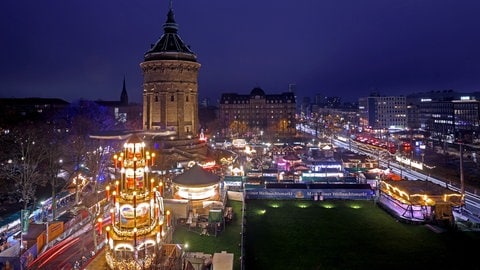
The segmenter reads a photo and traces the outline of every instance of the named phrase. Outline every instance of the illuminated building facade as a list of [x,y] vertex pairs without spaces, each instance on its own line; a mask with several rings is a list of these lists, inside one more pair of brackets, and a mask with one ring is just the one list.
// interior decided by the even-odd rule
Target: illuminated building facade
[[173,10],[170,8],[167,16],[167,20],[163,27],[165,32],[158,41],[144,54],[144,61],[140,65],[142,69],[144,78],[143,105],[143,130],[172,131],[176,139],[186,139],[197,135],[199,131],[198,110],[198,73],[200,65],[197,61],[197,57],[183,41],[178,34],[178,26],[174,18]]
[[387,129],[392,128],[399,129],[403,129],[407,127],[407,113],[406,98],[403,96],[370,96],[368,97],[363,97],[359,99],[359,105],[360,125],[365,128],[374,129]]
[[[163,26],[164,32],[160,38],[144,55],[144,61],[140,63],[143,75],[143,93],[142,116],[142,135],[148,143],[158,151],[158,160],[157,169],[168,170],[183,162],[188,162],[192,160],[201,161],[207,159],[208,152],[205,137],[200,126],[198,116],[198,73],[200,65],[197,61],[197,57],[183,41],[178,34],[178,26],[175,21],[173,11],[170,6],[166,21]],[[98,139],[112,139],[123,138],[133,132],[121,132],[98,133],[90,137]],[[124,101],[127,97],[122,95]]]
[[120,173],[119,179],[115,181],[115,184],[107,188],[107,200],[111,203],[110,212],[111,225],[105,228],[106,233],[106,260],[110,269],[177,269],[181,265],[182,251],[179,245],[169,244],[171,240],[172,228],[170,222],[170,212],[164,210],[163,199],[163,183],[155,180],[149,171],[155,160],[155,155],[145,150],[145,143],[134,134],[127,141],[122,152],[114,156],[115,167]]
[[197,56],[184,42],[178,34],[178,26],[174,18],[172,7],[170,7],[166,21],[163,26],[164,32],[160,38],[144,55],[144,60],[140,65],[143,75],[143,132],[154,145],[158,145],[163,152],[159,158],[163,159],[158,163],[165,169],[176,166],[178,162],[188,161],[193,159],[202,160],[207,157],[207,148],[204,140],[199,140],[200,128],[198,113],[198,73],[201,65],[197,61]]
[[247,95],[242,95],[234,93],[228,93],[222,94],[220,102],[220,124],[222,128],[229,131],[230,135],[238,134],[239,136],[248,133],[282,136],[291,136],[296,134],[296,122],[295,118],[296,110],[296,99],[293,92],[288,92],[280,94],[266,94],[260,87],[256,87]]

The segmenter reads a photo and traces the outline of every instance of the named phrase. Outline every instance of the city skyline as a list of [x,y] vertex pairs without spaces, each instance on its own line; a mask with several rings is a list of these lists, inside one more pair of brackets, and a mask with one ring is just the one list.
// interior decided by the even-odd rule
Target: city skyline
[[[480,19],[475,13],[480,7],[480,3],[473,1],[403,1],[270,1],[233,3],[222,1],[198,2],[200,1],[171,1],[181,39],[195,52],[201,65],[199,76],[199,99],[210,98],[213,103],[224,93],[248,94],[257,85],[269,94],[287,92],[290,84],[295,84],[296,94],[299,99],[316,95],[339,96],[345,101],[354,101],[375,91],[383,95],[406,95],[412,93],[452,89],[459,92],[478,92],[480,68],[480,37],[476,34]],[[26,1],[21,2],[5,1],[0,4],[3,13],[1,27],[4,39],[0,46],[0,97],[56,97],[71,101],[81,98],[95,100],[119,100],[124,76],[130,101],[141,102],[143,80],[140,66],[145,52],[161,37],[169,6],[169,1],[146,1],[138,2],[105,0],[97,3],[66,3]]]

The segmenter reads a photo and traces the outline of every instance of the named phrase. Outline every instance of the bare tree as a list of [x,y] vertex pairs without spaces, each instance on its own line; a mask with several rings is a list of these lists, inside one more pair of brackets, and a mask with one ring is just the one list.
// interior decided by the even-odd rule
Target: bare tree
[[[106,109],[91,101],[81,101],[71,104],[67,115],[69,150],[70,158],[74,165],[75,171],[81,168],[88,170],[92,192],[89,197],[94,199],[96,207],[91,208],[92,226],[94,226],[99,216],[101,218],[101,206],[99,202],[99,187],[108,175],[108,165],[111,160],[111,145],[114,141],[101,140],[92,138],[92,135],[114,130],[116,128],[115,119]],[[94,243],[97,244],[97,238],[94,229],[93,231]],[[74,171],[71,175],[78,175]]]
[[28,209],[29,206],[35,206],[37,187],[41,185],[44,186],[45,182],[40,170],[41,164],[46,158],[46,150],[41,130],[38,126],[28,125],[22,125],[13,129],[7,134],[2,135],[0,141],[2,145],[1,151],[4,164],[1,167],[0,172],[2,179],[6,179],[11,187],[13,187],[12,192],[19,197],[19,201],[23,204],[23,209]]
[[63,145],[60,140],[61,134],[57,132],[53,131],[49,137],[49,141],[48,146],[46,149],[44,164],[44,174],[51,187],[52,211],[52,219],[55,220],[57,215],[57,189],[65,185],[64,180],[59,175],[63,167],[63,158],[64,152]]

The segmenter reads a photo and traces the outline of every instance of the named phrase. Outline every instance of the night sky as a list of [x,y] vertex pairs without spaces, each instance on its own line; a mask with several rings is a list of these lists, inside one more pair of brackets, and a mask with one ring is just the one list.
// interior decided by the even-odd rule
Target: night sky
[[[342,97],[344,101],[354,101],[375,91],[383,95],[405,95],[410,93],[451,89],[461,92],[480,91],[480,1],[474,0],[247,0],[240,1],[218,0],[175,0],[172,4],[180,36],[196,54],[201,65],[199,76],[199,97],[209,97],[213,103],[225,92],[249,94],[253,87],[261,87],[268,95],[288,91],[289,84],[294,84],[298,98],[319,94]],[[143,78],[140,67],[144,54],[161,36],[170,1],[140,0],[57,1],[49,0],[1,0],[0,5],[0,97],[54,97],[72,101],[81,98],[95,100],[119,100],[124,76],[130,101],[141,102]]]

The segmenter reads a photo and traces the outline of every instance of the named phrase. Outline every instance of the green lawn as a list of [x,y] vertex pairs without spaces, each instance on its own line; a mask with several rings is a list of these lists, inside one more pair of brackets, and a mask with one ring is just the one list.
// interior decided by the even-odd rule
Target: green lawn
[[226,226],[224,231],[220,232],[217,236],[212,235],[208,236],[204,235],[200,235],[197,232],[189,231],[187,227],[182,226],[176,227],[173,237],[173,243],[188,244],[188,251],[199,252],[210,254],[226,251],[229,253],[234,253],[234,270],[241,270],[240,261],[241,225],[242,220],[241,217],[241,211],[242,203],[237,201],[230,201],[228,204],[233,207],[234,215],[232,222]]
[[480,233],[452,232],[436,233],[422,225],[403,224],[369,201],[325,201],[321,202],[305,201],[268,201],[256,200],[246,202],[246,269],[387,269],[431,269],[435,266],[439,269],[457,269],[473,265],[479,266],[475,251],[480,243]]
[[[470,232],[448,231],[439,234],[423,225],[407,224],[400,222],[370,201],[325,201],[321,202],[305,201],[273,201],[253,200],[246,203],[245,270],[267,269],[296,269],[300,270],[317,269],[431,269],[480,269],[480,262],[477,262],[477,251],[480,244],[480,232]],[[178,227],[174,234],[174,243],[188,243],[189,250],[212,254],[224,250],[234,254],[235,261],[234,270],[240,270],[241,214],[241,202],[230,201],[235,213],[233,222],[217,236],[203,236],[189,230],[185,227]]]

